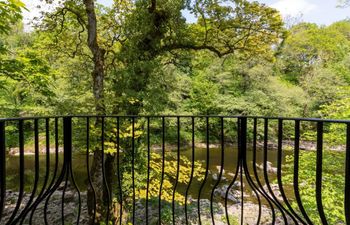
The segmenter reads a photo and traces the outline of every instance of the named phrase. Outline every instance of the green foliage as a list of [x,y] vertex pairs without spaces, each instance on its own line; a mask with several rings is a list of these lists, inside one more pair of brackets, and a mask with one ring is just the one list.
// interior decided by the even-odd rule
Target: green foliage
[[19,0],[2,0],[0,3],[0,35],[5,33],[6,35],[11,29],[11,25],[22,19],[21,11],[25,6],[23,2]]
[[[349,88],[347,85],[346,87],[340,88],[338,93],[337,94],[337,100],[334,101],[328,104],[322,106],[319,112],[322,116],[327,118],[342,119],[349,119],[350,117],[350,110],[349,105],[350,103]],[[330,124],[330,125],[326,134],[325,133],[325,138],[330,144],[337,145],[344,145],[346,142],[345,137],[346,130],[346,126],[343,124]]]
[[[164,169],[165,178],[163,182],[162,190],[162,200],[168,202],[172,202],[172,197],[177,171],[177,161],[173,153],[166,153],[165,158],[166,159]],[[151,156],[150,167],[151,171],[150,176],[150,181],[149,198],[156,198],[159,196],[160,182],[160,178],[162,171],[162,163],[161,165],[162,158],[161,154],[157,153],[152,153]],[[188,184],[190,179],[191,169],[191,162],[186,158],[183,157],[180,159],[179,176],[178,180],[179,184]],[[195,180],[201,181],[204,177],[205,170],[199,162],[195,162],[193,178]],[[146,188],[145,190],[146,181],[144,180],[141,187],[136,191],[137,199],[146,199]],[[180,193],[176,192],[175,196],[175,200],[178,204],[183,205],[186,198]]]
[[[350,23],[347,19],[327,26],[305,23],[297,24],[286,31],[278,11],[258,2],[242,0],[227,1],[201,0],[195,2],[175,0],[137,1],[115,1],[111,7],[96,5],[98,42],[104,53],[104,101],[106,114],[182,114],[251,115],[350,119],[350,99],[349,95],[350,73]],[[65,0],[51,12],[45,12],[34,31],[26,33],[19,21],[24,4],[17,0],[0,1],[0,117],[42,115],[94,114],[96,104],[93,93],[94,84],[91,76],[94,66],[92,55],[87,45],[87,22],[86,11],[81,1]],[[114,157],[118,146],[122,150],[123,172],[126,182],[131,176],[131,124],[124,121],[121,125],[121,146],[116,145],[116,125],[106,125],[105,152]],[[341,200],[337,199],[338,191],[340,179],[332,163],[325,168],[324,202],[333,224],[343,219],[340,214]],[[145,181],[146,155],[144,137],[144,122],[138,121],[135,125],[136,150],[135,154],[136,188],[137,197],[145,199]],[[174,154],[166,152],[163,201],[171,201],[176,163]],[[160,164],[161,154],[151,153],[151,198],[157,198],[161,171]],[[344,144],[344,125],[325,125],[325,144],[334,145]],[[314,185],[313,165],[314,153],[301,153],[301,180]],[[313,189],[306,185],[302,189],[303,200],[317,222]],[[188,183],[190,165],[188,159],[182,158],[179,181],[183,184]],[[100,146],[101,130],[91,123],[91,150]],[[204,141],[205,122],[198,120],[195,124],[195,141]],[[302,125],[302,139],[314,141],[315,134],[313,125]],[[85,134],[82,126],[76,132],[75,148],[82,149],[81,144]],[[211,142],[218,141],[219,131],[215,121],[211,121]],[[185,9],[197,17],[196,23],[187,23],[182,13]],[[169,128],[165,137],[171,142],[177,138],[176,129]],[[181,132],[181,141],[188,143],[192,136],[188,128]],[[285,125],[285,135],[293,139],[293,124]],[[195,179],[201,180],[202,167],[196,162]],[[131,183],[125,182],[122,189],[126,190],[126,200],[130,197]],[[9,124],[7,128],[10,135],[17,133],[16,127]],[[152,123],[154,131],[160,133],[160,121]],[[335,162],[331,157],[339,157],[325,152],[325,161]],[[176,197],[178,204],[183,204],[184,197],[177,192]],[[9,146],[17,146],[16,139],[9,139]],[[233,142],[236,138],[235,133],[227,133]],[[230,121],[226,125],[235,128],[236,122]],[[175,121],[167,121],[168,128],[173,125]],[[291,182],[291,176],[287,175],[286,182]],[[275,134],[276,128],[271,128],[271,135]],[[191,125],[187,120],[183,127]]]
[[51,103],[54,94],[52,90],[53,88],[53,81],[51,75],[51,69],[48,63],[32,45],[33,38],[27,43],[22,43],[22,39],[29,35],[20,32],[18,33],[14,33],[14,36],[8,40],[9,51],[14,52],[13,54],[9,54],[0,58],[0,86],[2,87],[0,90],[1,94],[0,107],[2,110],[2,116],[22,116],[50,114],[53,112],[48,107]]
[[[344,208],[344,177],[343,173],[344,169],[345,156],[344,152],[324,151],[323,156],[322,190],[322,198],[325,214],[329,223],[332,224],[340,224],[345,223],[345,216],[343,212]],[[316,180],[316,152],[312,151],[309,152],[305,151],[300,151],[299,172],[299,181],[300,179],[299,187],[302,203],[311,220],[316,224],[321,224],[316,202],[315,184]],[[288,156],[285,166],[285,173],[282,178],[284,184],[293,184],[293,168],[294,156]],[[298,208],[296,201],[292,201],[292,207],[297,210]]]

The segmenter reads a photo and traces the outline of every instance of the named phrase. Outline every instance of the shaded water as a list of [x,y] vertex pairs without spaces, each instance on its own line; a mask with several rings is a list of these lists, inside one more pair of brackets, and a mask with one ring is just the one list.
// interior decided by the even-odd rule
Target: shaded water
[[[205,188],[203,191],[203,197],[208,197],[210,194],[209,188],[213,186],[216,181],[217,180],[213,178],[218,175],[221,163],[221,149],[215,148],[211,148],[209,154],[209,173]],[[81,153],[73,153],[73,162],[72,164],[75,180],[80,190],[84,191],[87,187],[87,180],[86,155]],[[238,149],[231,146],[225,148],[224,153],[224,170],[223,179],[220,185],[229,184],[233,179],[232,175],[236,172]],[[8,156],[6,163],[7,179],[7,189],[11,189],[15,191],[19,186],[19,156]],[[30,191],[34,183],[35,169],[35,155],[26,155],[24,160],[25,178],[25,190]],[[203,148],[195,148],[195,161],[201,162],[204,169],[206,166],[207,150]],[[46,155],[39,155],[39,165],[40,175],[39,184],[44,183],[46,168]],[[277,167],[277,151],[269,150],[267,156],[268,161],[271,162],[273,167]],[[198,192],[201,182],[194,180],[191,185],[190,194],[194,197],[198,196]],[[50,154],[50,167],[49,180],[52,180],[55,162],[55,154]],[[192,156],[192,149],[186,149],[180,151],[180,157],[191,160]],[[252,168],[253,152],[250,148],[247,151],[247,159],[248,167]],[[262,165],[264,157],[262,150],[258,150],[257,154],[256,163]],[[59,153],[58,173],[60,172],[63,161],[63,153]],[[179,184],[177,191],[184,193],[187,187],[187,184]],[[292,151],[283,151],[282,164],[284,164],[286,155],[292,154]],[[271,180],[275,179],[275,174],[269,174]],[[90,161],[93,159],[90,156]],[[239,182],[239,177],[237,179]]]
[[[335,189],[339,185],[343,191],[344,183],[333,179],[333,174],[344,174],[344,169],[345,156],[344,152],[335,152],[325,151],[323,163],[324,166],[323,171],[324,175],[328,180],[323,180],[323,185]],[[209,175],[202,193],[201,199],[210,199],[212,189],[217,180],[213,179],[213,175],[219,173],[218,169],[221,163],[221,149],[211,148],[209,158]],[[75,180],[80,190],[85,192],[87,185],[86,154],[76,153],[73,156],[73,161],[72,165],[74,173]],[[237,157],[238,153],[237,149],[230,146],[225,147],[224,162],[224,178],[220,183],[219,188],[230,183],[233,178],[231,173],[236,173],[235,169],[237,165]],[[18,192],[19,186],[19,156],[8,156],[6,163],[7,175],[7,188]],[[35,157],[31,155],[26,155],[24,164],[25,172],[25,191],[30,192],[33,187],[35,171]],[[303,202],[311,205],[306,209],[309,214],[313,215],[317,210],[315,201],[312,200],[315,196],[314,192],[306,193],[304,192],[301,197]],[[195,161],[200,162],[203,168],[206,168],[207,149],[195,148]],[[39,191],[44,182],[46,166],[46,155],[40,155],[39,159],[40,163],[40,170]],[[257,203],[255,197],[252,193],[246,180],[243,175],[244,192],[250,196],[244,197],[244,203]],[[306,168],[303,164],[306,161],[300,161],[300,170],[299,174],[301,178],[304,173],[312,173],[307,176],[315,177],[315,167],[310,165]],[[201,182],[194,180],[191,185],[189,194],[193,198],[197,198]],[[334,207],[343,202],[342,192],[340,192],[336,199],[335,204],[325,206],[325,209],[328,214],[334,211]],[[277,167],[277,151],[269,150],[267,156],[268,161],[272,163],[272,167]],[[284,183],[285,191],[287,198],[293,201],[295,198],[292,184]],[[252,177],[252,168],[253,150],[247,149],[247,162],[249,171]],[[185,149],[180,152],[180,157],[191,160],[192,156],[192,149]],[[257,164],[262,165],[264,158],[263,150],[257,150],[256,159]],[[287,166],[286,157],[293,154],[294,151],[284,150],[282,157],[282,165]],[[49,180],[51,180],[54,168],[55,155],[51,153],[50,158],[51,167]],[[180,194],[184,195],[187,188],[187,184],[180,184],[177,189]],[[270,172],[268,176],[272,186],[276,178],[276,174]],[[59,163],[58,170],[60,171],[63,159],[63,154],[59,154]],[[304,185],[305,180],[300,179],[300,187],[302,191],[308,187]],[[263,175],[261,170],[258,169],[260,181],[265,184]],[[282,171],[282,176],[290,175],[291,169]],[[214,201],[223,203],[223,198],[215,198]],[[314,190],[314,182],[308,183]],[[310,152],[311,156],[315,156],[317,152]],[[157,207],[157,201],[153,201],[153,206]],[[311,157],[310,161],[315,162],[315,157]],[[177,151],[167,151],[175,155]],[[313,216],[317,221],[318,215],[317,214]],[[262,204],[267,205],[266,201],[263,200]],[[301,155],[308,152],[300,152]],[[288,163],[294,163],[290,159]],[[340,217],[340,221],[345,219]],[[239,181],[239,175],[236,180]],[[235,188],[239,190],[240,186]],[[344,209],[341,206],[337,208]],[[338,214],[342,215],[343,211]],[[160,153],[158,150],[154,152]]]

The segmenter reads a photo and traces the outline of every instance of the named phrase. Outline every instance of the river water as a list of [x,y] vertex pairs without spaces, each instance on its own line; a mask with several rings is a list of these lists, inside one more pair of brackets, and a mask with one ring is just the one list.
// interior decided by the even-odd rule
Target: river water
[[[75,180],[80,190],[86,190],[87,182],[86,155],[78,152],[73,154],[73,160],[72,164]],[[231,146],[232,147],[226,147],[224,151],[224,180],[219,184],[226,184],[230,183],[233,177],[232,176],[236,171],[238,149]],[[19,156],[8,156],[6,163],[7,179],[7,183],[6,185],[8,189],[16,190],[19,186]],[[209,187],[211,187],[216,181],[215,177],[218,175],[221,163],[221,149],[215,148],[211,148],[209,154],[209,175],[207,181]],[[26,155],[24,160],[25,176],[25,190],[30,191],[33,185],[35,173],[35,159],[34,155]],[[195,160],[201,163],[204,169],[206,166],[207,150],[204,148],[195,148]],[[46,168],[46,155],[39,155],[39,163],[40,175],[39,184],[42,184],[44,180]],[[277,151],[270,150],[267,155],[268,161],[271,162],[273,167],[277,167]],[[180,154],[181,159],[185,158],[191,161],[192,155],[192,149],[186,149],[181,151]],[[201,183],[199,182],[193,182],[191,188],[192,196],[196,196]],[[52,177],[54,168],[55,154],[51,154],[50,157],[50,180]],[[247,160],[248,166],[252,167],[253,152],[250,148],[247,151]],[[262,150],[257,150],[257,164],[262,164],[264,156]],[[292,154],[292,151],[283,151],[282,164],[284,164],[286,155]],[[63,159],[63,154],[59,153],[59,171],[61,167]],[[178,190],[181,192],[187,188],[185,184],[180,184]],[[275,177],[275,174],[269,174],[272,181]],[[171,152],[175,155],[174,151]],[[157,153],[162,154],[159,151]],[[92,157],[90,157],[91,162]]]

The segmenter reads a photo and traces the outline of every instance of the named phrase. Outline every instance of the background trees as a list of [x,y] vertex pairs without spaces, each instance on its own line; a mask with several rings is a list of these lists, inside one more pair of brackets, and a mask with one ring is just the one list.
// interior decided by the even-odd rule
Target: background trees
[[[2,117],[11,117],[37,115],[100,114],[224,114],[349,118],[348,89],[350,79],[350,21],[341,21],[326,27],[308,23],[300,23],[286,30],[278,12],[262,4],[246,1],[200,1],[140,0],[134,1],[116,0],[111,7],[102,6],[91,0],[67,0],[54,3],[54,10],[44,12],[37,22],[34,31],[25,32],[20,21],[23,5],[20,1],[8,0],[0,3],[0,111]],[[101,151],[97,147],[94,152],[95,158],[92,169],[95,185],[101,186]],[[188,23],[182,13],[184,9],[196,15],[196,23]],[[107,154],[107,171],[113,173],[114,154]],[[102,189],[98,196],[101,203],[101,214],[106,213],[102,201],[106,194]],[[97,120],[95,127],[101,125]],[[53,1],[44,1],[49,5]]]

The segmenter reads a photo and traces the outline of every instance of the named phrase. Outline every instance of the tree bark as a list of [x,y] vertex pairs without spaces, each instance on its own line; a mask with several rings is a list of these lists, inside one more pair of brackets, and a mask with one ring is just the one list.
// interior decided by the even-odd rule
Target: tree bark
[[[94,156],[90,171],[92,183],[94,187],[94,191],[90,186],[88,189],[88,210],[90,217],[90,224],[100,224],[100,222],[105,222],[106,217],[109,213],[110,217],[113,222],[113,213],[109,210],[113,208],[111,195],[113,180],[110,172],[113,171],[114,156],[110,155],[106,155],[106,159],[103,163],[103,153],[101,148],[94,148]],[[101,48],[98,43],[97,32],[97,19],[96,17],[94,0],[84,0],[85,9],[88,21],[87,25],[88,35],[88,45],[93,57],[94,68],[92,72],[93,88],[93,93],[95,101],[95,109],[97,115],[105,115],[104,94],[104,88],[105,70],[104,65],[106,49]],[[103,164],[105,164],[106,172],[106,183],[104,183],[103,174]],[[97,119],[95,124],[96,128],[100,128],[102,124],[100,119]],[[93,221],[94,210],[96,206],[96,217]],[[109,200],[110,209],[106,206]],[[107,191],[107,187],[110,191],[109,195]],[[94,200],[96,201],[96,205],[94,205]]]

